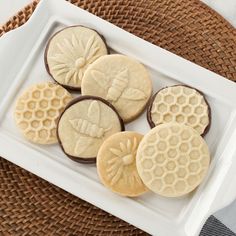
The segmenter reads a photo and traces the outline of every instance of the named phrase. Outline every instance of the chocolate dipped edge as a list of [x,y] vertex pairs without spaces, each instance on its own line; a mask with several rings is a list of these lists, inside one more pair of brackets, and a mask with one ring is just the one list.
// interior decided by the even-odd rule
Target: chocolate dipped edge
[[65,111],[73,105],[84,100],[98,100],[102,102],[111,108],[116,114],[119,120],[120,124],[120,128],[121,128],[120,132],[125,131],[125,128],[124,123],[122,119],[117,111],[114,106],[104,99],[99,97],[86,95],[84,96],[80,96],[76,98],[69,102],[63,111],[60,115],[57,122],[57,133],[56,131],[58,142],[62,150],[71,160],[81,163],[85,164],[89,164],[96,163],[96,157],[86,158],[73,156],[67,153],[66,152],[60,139],[58,129],[60,120],[63,115]]
[[148,105],[147,112],[146,114],[147,120],[151,129],[155,127],[156,126],[154,122],[152,121],[151,112],[153,103],[157,95],[160,91],[169,87],[173,87],[180,86],[189,88],[193,89],[199,93],[199,94],[203,96],[203,98],[206,103],[208,107],[208,112],[209,122],[207,126],[205,128],[202,134],[200,135],[203,137],[207,134],[210,128],[211,124],[212,117],[211,116],[211,108],[208,101],[207,100],[204,94],[204,93],[197,89],[193,87],[183,84],[177,84],[179,85],[167,86],[160,89],[152,96]]
[[48,50],[52,39],[58,34],[64,30],[68,29],[69,28],[78,27],[82,27],[87,28],[96,32],[100,37],[104,43],[107,50],[107,55],[111,53],[110,52],[108,45],[107,45],[105,37],[99,33],[99,32],[94,29],[81,25],[72,25],[74,26],[69,26],[62,29],[57,32],[50,37],[47,43],[44,53],[44,62],[46,70],[51,77],[54,81],[62,86],[66,89],[73,91],[81,91],[81,87],[75,87],[67,85],[62,84],[57,81],[53,76],[50,71],[50,70],[47,59]]

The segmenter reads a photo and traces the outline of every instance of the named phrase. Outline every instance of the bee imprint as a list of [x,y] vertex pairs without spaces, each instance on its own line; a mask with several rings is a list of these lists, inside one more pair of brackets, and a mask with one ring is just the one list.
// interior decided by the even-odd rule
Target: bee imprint
[[69,120],[69,121],[74,129],[81,134],[87,135],[87,136],[95,138],[101,138],[105,133],[105,132],[109,130],[111,128],[105,129],[101,127],[97,124],[95,124],[87,120],[83,119],[72,119],[74,120]]
[[141,184],[141,180],[136,172],[134,172],[127,174],[127,172],[123,170],[135,162],[135,160],[137,148],[138,143],[136,137],[133,139],[133,143],[129,138],[126,143],[120,142],[119,147],[120,148],[110,148],[110,152],[112,153],[112,156],[108,163],[110,166],[107,170],[108,175],[108,179],[110,180],[111,185],[115,185],[119,180],[122,176],[124,178],[127,183],[132,184],[137,181],[140,185]]
[[110,82],[108,77],[103,73],[99,71],[95,70],[91,71],[92,76],[98,85],[103,88],[108,90],[106,97],[106,101],[107,100],[113,103],[118,101],[119,98],[121,98],[134,101],[137,100],[142,100],[146,98],[147,97],[145,93],[141,90],[136,88],[128,87],[129,83],[129,73],[128,69],[124,69],[124,70],[118,73],[112,81],[111,85],[109,86]]
[[101,138],[111,127],[105,129],[105,128],[99,126],[100,118],[101,114],[100,107],[97,101],[93,101],[88,108],[88,117],[90,120],[78,118],[70,120],[69,121],[72,126],[75,130],[81,134],[85,135],[92,138]]

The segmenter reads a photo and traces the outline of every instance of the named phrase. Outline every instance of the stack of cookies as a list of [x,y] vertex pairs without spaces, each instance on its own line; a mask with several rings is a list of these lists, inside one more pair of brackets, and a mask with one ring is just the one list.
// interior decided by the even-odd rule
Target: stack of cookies
[[[39,144],[52,144],[58,142],[63,152],[74,161],[82,163],[97,163],[97,169],[100,180],[108,188],[114,192],[124,196],[134,197],[145,193],[150,190],[160,195],[168,197],[179,197],[192,191],[200,184],[207,172],[210,161],[210,156],[208,147],[202,136],[206,134],[210,125],[210,108],[203,94],[195,89],[184,85],[177,85],[161,89],[152,97],[152,84],[148,70],[140,63],[134,59],[120,54],[108,54],[109,50],[103,36],[94,30],[83,26],[72,26],[64,29],[52,36],[47,45],[44,58],[46,69],[55,82],[45,82],[34,85],[26,90],[17,100],[15,110],[15,121],[25,138],[32,142]],[[134,121],[147,107],[147,121],[152,129],[144,135],[132,131],[125,131],[125,123]],[[78,91],[82,93],[75,98],[69,91]]]

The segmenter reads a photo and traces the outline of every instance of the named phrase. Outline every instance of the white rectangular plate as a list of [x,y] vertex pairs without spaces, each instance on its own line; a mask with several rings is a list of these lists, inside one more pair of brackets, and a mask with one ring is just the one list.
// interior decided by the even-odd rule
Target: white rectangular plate
[[[236,84],[222,77],[141,39],[89,13],[61,0],[42,0],[28,22],[23,26],[4,35],[0,40],[0,76],[1,80],[0,93],[0,155],[12,162],[20,166],[79,197],[136,226],[153,235],[164,236],[193,236],[197,235],[208,216],[231,202],[236,197],[236,177],[235,173],[236,169]],[[84,25],[95,29],[105,37],[110,48],[115,51],[135,58],[144,64],[150,71],[155,91],[164,86],[181,83],[194,87],[205,93],[212,109],[212,123],[211,128],[206,138],[210,148],[212,160],[209,172],[202,185],[194,192],[182,198],[173,199],[163,198],[152,193],[133,199],[118,196],[109,191],[99,182],[95,166],[84,165],[75,163],[65,157],[58,145],[42,146],[29,143],[22,138],[15,126],[12,115],[15,99],[25,87],[37,82],[51,80],[44,67],[43,55],[46,43],[50,36],[56,31],[66,26],[77,24]],[[126,130],[135,130],[145,134],[149,129],[144,113],[139,119],[126,126]]]

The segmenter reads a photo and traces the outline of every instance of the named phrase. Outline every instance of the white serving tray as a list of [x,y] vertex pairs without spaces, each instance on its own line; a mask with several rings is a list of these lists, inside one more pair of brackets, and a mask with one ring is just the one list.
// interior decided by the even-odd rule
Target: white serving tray
[[[136,226],[153,235],[164,236],[197,236],[206,219],[217,210],[227,205],[236,198],[236,84],[220,76],[141,39],[97,17],[62,0],[42,0],[28,22],[21,27],[4,35],[0,40],[0,77],[1,81],[0,92],[0,155],[10,161],[73,194],[122,219]],[[121,197],[109,191],[99,182],[95,166],[78,164],[65,157],[58,145],[46,146],[34,145],[24,140],[16,128],[12,116],[15,99],[26,86],[40,81],[51,80],[44,67],[43,56],[46,42],[53,33],[63,27],[77,24],[84,25],[95,29],[105,36],[108,44],[114,51],[128,55],[135,58],[147,66],[151,74],[155,91],[164,86],[179,83],[183,83],[196,88],[205,93],[212,109],[212,123],[210,131],[205,137],[210,147],[212,159],[208,175],[197,190],[185,197],[174,199],[163,198],[152,193],[133,199]],[[135,130],[145,134],[149,129],[144,113],[139,119],[126,126],[126,130]]]

